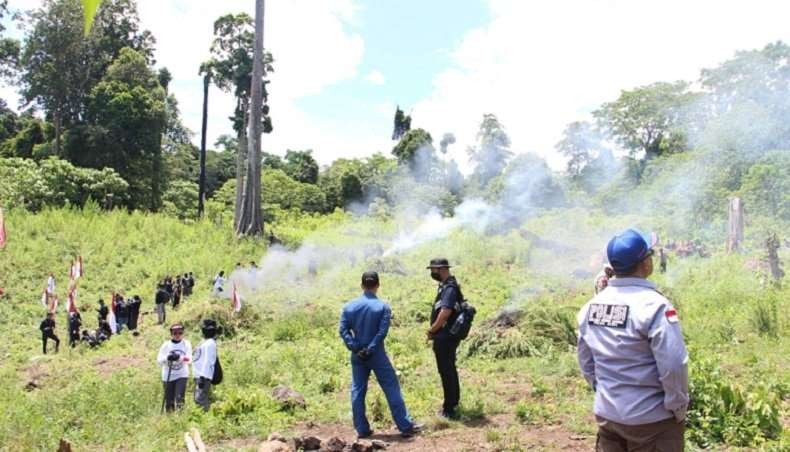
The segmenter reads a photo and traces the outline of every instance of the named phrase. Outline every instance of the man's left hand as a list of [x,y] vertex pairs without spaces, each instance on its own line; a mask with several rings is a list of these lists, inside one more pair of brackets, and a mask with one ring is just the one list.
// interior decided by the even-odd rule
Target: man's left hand
[[363,348],[356,353],[359,358],[363,361],[367,361],[370,357],[371,354],[369,349],[365,348]]
[[426,332],[426,339],[429,340],[429,341],[434,339],[434,333],[432,333],[430,329]]

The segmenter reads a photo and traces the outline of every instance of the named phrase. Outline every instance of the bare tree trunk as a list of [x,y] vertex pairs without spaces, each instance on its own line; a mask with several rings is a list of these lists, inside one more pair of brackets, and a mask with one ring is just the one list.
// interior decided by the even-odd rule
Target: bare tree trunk
[[55,111],[53,116],[55,139],[55,155],[60,158],[63,158],[62,151],[62,144],[61,140],[62,132],[62,115],[60,111],[60,106]]
[[248,161],[240,221],[236,229],[238,235],[258,236],[263,234],[263,221],[261,201],[261,137],[262,115],[262,94],[264,70],[263,61],[263,42],[264,0],[256,0],[254,57],[253,66],[253,75],[251,83],[251,96],[249,128],[249,144]]
[[247,133],[247,128],[249,121],[249,98],[238,100],[239,104],[239,110],[242,111],[244,116],[242,129],[238,131],[237,138],[236,177],[235,201],[234,208],[234,228],[238,229],[241,216],[241,208],[243,201],[243,194],[246,169],[247,150],[248,146]]
[[202,129],[201,138],[200,161],[199,188],[198,211],[198,219],[203,216],[204,209],[206,170],[206,150],[207,128],[208,100],[208,95],[210,82],[210,78],[207,73],[204,77],[204,93],[203,106]]
[[740,248],[743,241],[744,217],[744,213],[743,204],[740,198],[736,197],[730,199],[729,208],[728,236],[727,249],[728,253],[736,252],[740,251]]
[[770,272],[775,284],[778,284],[783,277],[785,273],[781,266],[781,262],[778,255],[778,250],[780,247],[780,241],[776,233],[770,233],[766,241],[767,257],[768,265]]

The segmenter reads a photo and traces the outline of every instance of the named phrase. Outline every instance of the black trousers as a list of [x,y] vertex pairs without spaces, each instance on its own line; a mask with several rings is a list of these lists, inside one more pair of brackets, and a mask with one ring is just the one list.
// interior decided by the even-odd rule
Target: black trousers
[[187,378],[181,378],[167,382],[163,382],[164,395],[165,401],[165,408],[168,413],[177,409],[181,409],[184,405],[185,394],[188,380]]
[[59,338],[53,333],[44,333],[42,336],[42,344],[43,353],[46,354],[47,339],[50,338],[55,341],[55,350],[57,353],[59,346],[59,342],[60,344]]
[[436,358],[438,370],[441,378],[444,396],[443,407],[443,413],[450,415],[454,415],[460,400],[460,386],[456,364],[456,353],[459,341],[453,338],[435,338],[433,342],[433,350]]
[[69,333],[69,344],[72,348],[76,346],[76,345],[80,340],[80,333],[78,329],[76,330],[70,330]]

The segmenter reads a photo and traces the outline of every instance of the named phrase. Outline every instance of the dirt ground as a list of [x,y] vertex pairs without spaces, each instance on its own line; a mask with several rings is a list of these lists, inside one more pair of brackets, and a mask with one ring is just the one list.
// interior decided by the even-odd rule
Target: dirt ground
[[[562,450],[571,451],[588,451],[594,448],[594,437],[574,434],[558,426],[522,426],[510,415],[498,415],[457,426],[452,426],[441,421],[433,421],[427,425],[423,434],[410,438],[401,438],[397,430],[377,432],[368,440],[381,440],[388,444],[387,451],[400,452],[433,451],[494,451],[517,450],[552,451]],[[325,441],[333,437],[339,437],[351,445],[356,439],[356,435],[351,425],[330,424],[323,425],[301,424],[288,431],[282,432],[286,438],[308,435],[315,436]],[[209,450],[256,450],[262,440],[253,438],[238,438],[209,446]],[[293,448],[293,441],[289,441],[289,445]]]

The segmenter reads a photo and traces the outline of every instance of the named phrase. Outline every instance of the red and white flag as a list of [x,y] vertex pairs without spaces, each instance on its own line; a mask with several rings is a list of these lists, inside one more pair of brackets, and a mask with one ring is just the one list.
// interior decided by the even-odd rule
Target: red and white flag
[[235,312],[239,312],[241,309],[242,304],[240,295],[239,295],[235,284],[234,283],[231,297],[232,303],[232,307],[234,311]]
[[2,207],[1,209],[0,207],[0,249],[4,248],[7,240],[3,211]]
[[77,296],[77,290],[76,285],[72,285],[69,291],[67,301],[67,313],[73,313],[77,312],[76,300]]
[[73,263],[70,270],[70,277],[72,280],[76,280],[83,276],[84,276],[84,268],[83,263],[82,256],[78,256],[76,260]]
[[110,329],[113,334],[117,333],[117,325],[115,315],[115,309],[116,305],[115,300],[115,293],[113,292],[111,296],[111,302],[109,306],[109,311],[107,317],[107,321],[109,325]]

